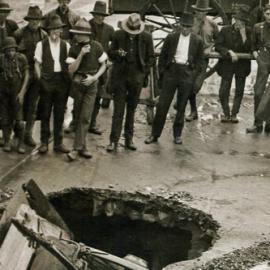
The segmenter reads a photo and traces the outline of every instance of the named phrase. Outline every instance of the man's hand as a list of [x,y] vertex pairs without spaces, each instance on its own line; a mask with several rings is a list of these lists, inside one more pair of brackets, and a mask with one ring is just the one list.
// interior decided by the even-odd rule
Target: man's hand
[[258,56],[258,52],[256,51],[254,51],[253,54],[254,59],[257,60]]
[[23,88],[18,95],[17,98],[20,105],[23,105],[24,99],[24,95],[21,93],[25,93],[24,92]]
[[235,52],[234,52],[231,50],[228,51],[228,52],[230,55],[233,63],[237,62],[238,61],[238,57]]
[[88,53],[90,52],[91,47],[88,43],[87,45],[85,45],[82,47],[80,52],[81,56],[83,56]]
[[82,84],[86,86],[89,86],[94,83],[97,79],[96,77],[91,75],[87,75],[87,77],[81,81]]
[[121,48],[118,50],[119,57],[120,56],[121,57],[125,57],[127,54],[127,52]]

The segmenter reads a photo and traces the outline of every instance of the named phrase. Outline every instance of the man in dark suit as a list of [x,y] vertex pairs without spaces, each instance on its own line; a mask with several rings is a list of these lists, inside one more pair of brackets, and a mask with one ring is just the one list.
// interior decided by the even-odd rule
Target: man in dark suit
[[198,70],[202,68],[203,60],[203,42],[201,38],[192,32],[193,16],[191,13],[184,13],[181,19],[181,26],[180,31],[167,36],[164,42],[159,59],[159,69],[160,77],[162,80],[162,89],[157,107],[157,109],[152,128],[151,136],[145,140],[146,145],[157,141],[161,134],[166,121],[166,117],[176,90],[178,90],[177,104],[177,112],[173,126],[174,144],[182,144],[181,136],[184,125],[184,118],[186,105],[191,92],[193,88],[194,74],[195,70]]
[[[219,62],[217,73],[222,77],[219,93],[220,102],[224,113],[221,117],[221,122],[225,123],[229,122],[238,123],[237,115],[239,112],[244,92],[246,78],[249,74],[251,70],[251,60],[239,59],[238,58],[236,53],[251,53],[251,29],[246,26],[249,16],[249,9],[245,6],[241,6],[234,16],[235,22],[234,24],[223,27],[216,39],[215,48],[222,56],[222,58]],[[229,102],[230,91],[233,77],[235,75],[235,85],[236,83],[234,100],[232,109],[230,111]]]
[[142,22],[139,14],[133,13],[125,20],[121,22],[121,30],[116,31],[108,53],[113,63],[111,79],[111,88],[114,99],[114,107],[111,132],[110,137],[110,143],[106,150],[110,152],[117,149],[118,143],[121,133],[124,114],[126,106],[125,133],[125,145],[127,149],[136,150],[136,147],[133,142],[134,117],[140,94],[145,78],[149,73],[154,60],[154,53],[152,36],[148,33],[144,31],[146,25]]

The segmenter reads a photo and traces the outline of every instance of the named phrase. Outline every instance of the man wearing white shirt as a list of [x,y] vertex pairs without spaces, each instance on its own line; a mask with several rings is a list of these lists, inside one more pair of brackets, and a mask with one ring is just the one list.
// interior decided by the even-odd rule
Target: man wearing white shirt
[[195,69],[200,69],[202,65],[203,55],[203,43],[201,38],[195,34],[192,33],[193,17],[192,13],[183,13],[181,20],[181,26],[180,31],[168,35],[164,42],[159,59],[159,69],[160,79],[162,83],[162,88],[156,113],[152,127],[152,133],[145,141],[146,144],[156,143],[161,134],[166,121],[166,117],[175,93],[177,89],[177,113],[174,121],[173,128],[174,144],[182,144],[181,136],[184,125],[184,118],[186,105],[191,92],[193,88],[194,76]]
[[41,146],[38,151],[43,154],[48,153],[48,144],[50,136],[50,117],[53,109],[54,121],[54,152],[67,153],[70,151],[63,145],[63,125],[65,108],[68,96],[69,82],[69,78],[66,61],[69,52],[70,46],[68,43],[60,38],[62,30],[64,25],[58,15],[54,15],[48,23],[46,27],[49,37],[37,43],[35,54],[35,69],[38,79],[40,79],[41,87],[40,95],[41,111]]

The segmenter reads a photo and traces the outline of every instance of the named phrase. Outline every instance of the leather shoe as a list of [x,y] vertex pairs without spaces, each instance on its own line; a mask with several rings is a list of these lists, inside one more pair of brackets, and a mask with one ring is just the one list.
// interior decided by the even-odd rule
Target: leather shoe
[[25,154],[26,151],[24,147],[20,142],[17,147],[17,152],[20,154]]
[[179,145],[182,144],[182,140],[180,136],[174,138],[174,143]]
[[9,142],[5,142],[3,146],[3,151],[6,152],[11,152],[12,148],[11,150],[11,143]]
[[89,128],[88,132],[96,135],[102,135],[102,131],[101,131],[96,127],[92,127],[94,128]]
[[44,154],[48,152],[48,145],[44,143],[42,143],[38,151],[39,151],[40,154]]
[[62,144],[61,145],[55,146],[54,147],[54,151],[57,153],[62,153],[66,154],[70,152],[70,150]]
[[232,115],[231,120],[232,123],[239,123],[239,121],[236,115]]
[[36,143],[31,135],[25,135],[24,139],[24,143],[29,146],[31,147],[35,147],[36,145]]
[[150,135],[152,136],[150,136],[144,141],[146,145],[147,144],[151,144],[157,142],[158,142],[158,138],[154,136]]
[[117,151],[118,145],[118,143],[115,143],[111,142],[106,148],[107,152],[110,152]]
[[227,123],[231,122],[231,120],[230,116],[224,115],[222,115],[221,118],[220,122],[223,123]]
[[186,121],[189,122],[194,121],[192,120],[197,120],[198,119],[198,115],[197,112],[193,112],[191,113],[187,116],[185,118]]
[[251,127],[246,129],[246,133],[261,133],[263,130],[263,126],[257,126],[255,125]]
[[77,150],[73,150],[67,154],[67,157],[69,161],[75,161],[76,160],[78,155],[78,151]]
[[134,141],[126,141],[125,143],[125,147],[130,150],[135,151],[137,150],[137,148],[133,142]]
[[91,153],[86,149],[79,151],[79,155],[82,157],[86,158],[87,159],[91,159],[92,157]]

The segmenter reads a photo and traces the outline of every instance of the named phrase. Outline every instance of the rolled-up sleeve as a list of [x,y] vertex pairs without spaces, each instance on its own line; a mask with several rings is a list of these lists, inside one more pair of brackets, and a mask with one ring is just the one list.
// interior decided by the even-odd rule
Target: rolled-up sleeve
[[40,42],[42,41],[38,42],[36,46],[34,58],[35,60],[36,61],[41,64],[42,64],[42,42]]
[[105,62],[108,58],[108,57],[107,53],[103,52],[101,56],[98,58],[98,62],[101,63]]

